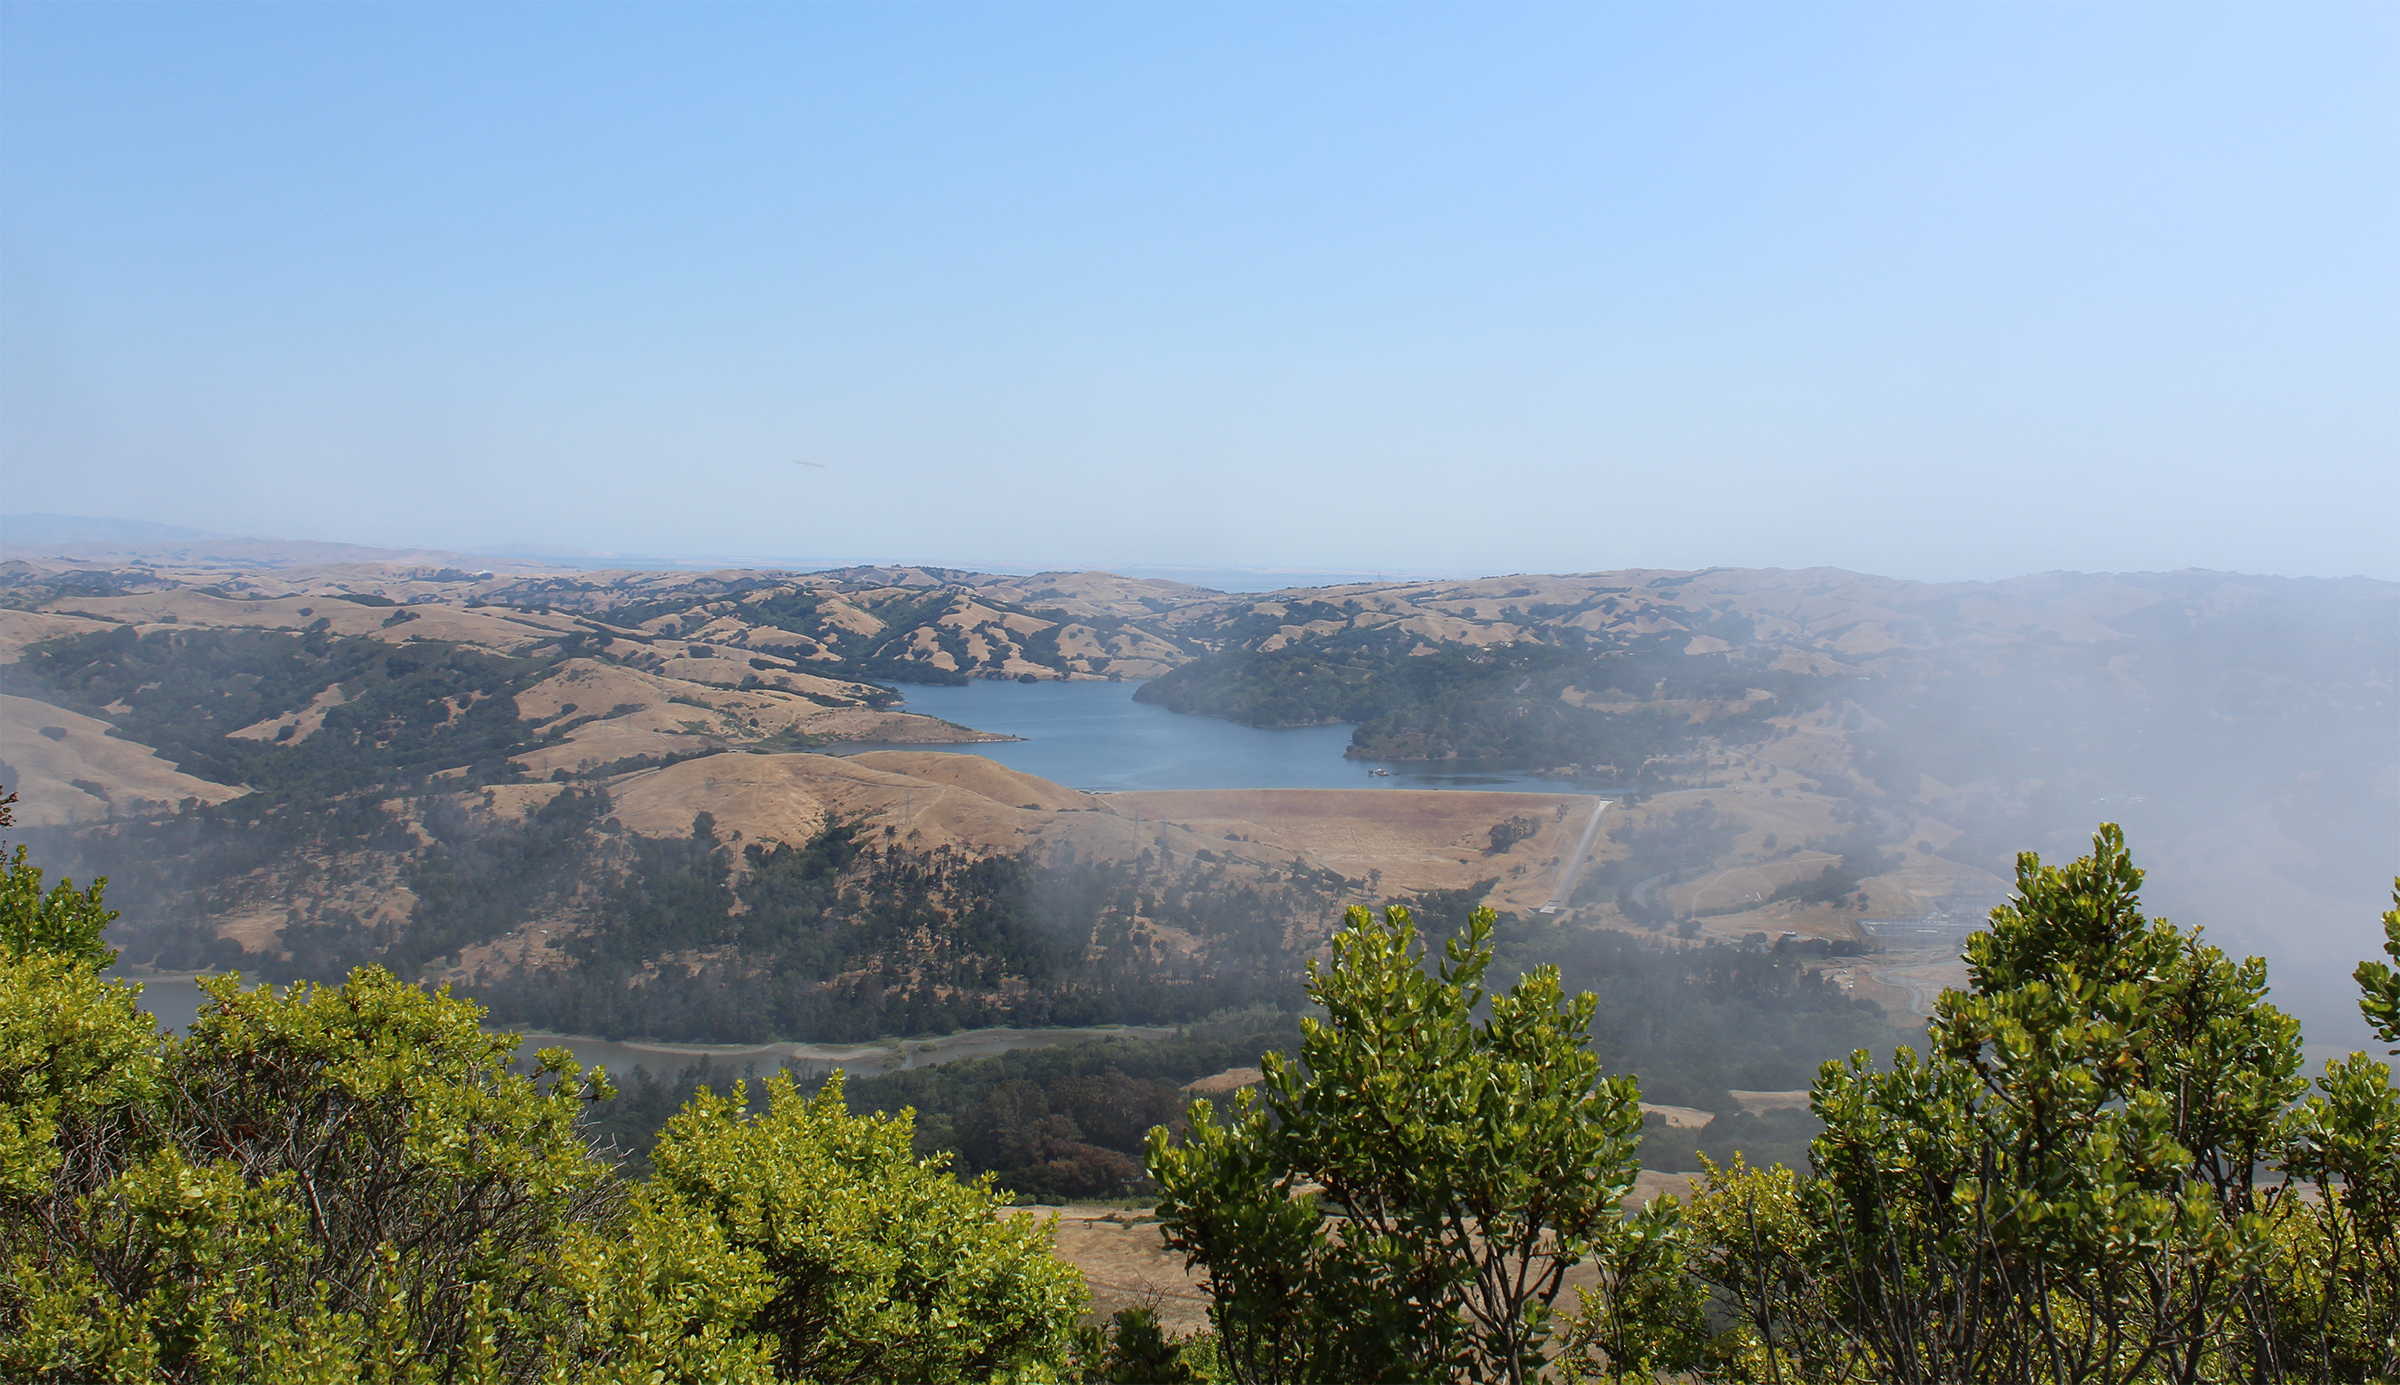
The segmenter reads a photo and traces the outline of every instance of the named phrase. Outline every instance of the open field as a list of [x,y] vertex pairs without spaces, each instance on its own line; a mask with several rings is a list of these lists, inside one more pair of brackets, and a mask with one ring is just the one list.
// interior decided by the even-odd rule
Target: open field
[[[1485,880],[1499,881],[1488,901],[1496,908],[1533,910],[1547,901],[1590,816],[1594,799],[1586,795],[1452,791],[1286,789],[1130,792],[1101,796],[1115,814],[1184,825],[1200,836],[1275,843],[1356,880],[1376,879],[1382,893],[1466,888]],[[1493,829],[1519,819],[1532,828],[1531,834],[1494,852]]]
[[164,812],[189,799],[212,804],[239,797],[244,790],[184,774],[148,747],[109,735],[108,723],[31,699],[0,695],[0,761],[15,770],[5,787],[19,795],[23,820],[30,824],[98,822],[108,819],[115,810]]

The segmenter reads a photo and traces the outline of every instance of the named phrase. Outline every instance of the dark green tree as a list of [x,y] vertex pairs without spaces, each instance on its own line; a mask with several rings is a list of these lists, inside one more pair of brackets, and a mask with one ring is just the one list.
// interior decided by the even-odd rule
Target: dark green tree
[[2285,1110],[2301,1090],[2298,1025],[2266,1001],[2266,970],[2256,958],[2236,963],[2198,936],[2140,914],[2138,871],[2116,826],[2103,824],[2088,856],[2060,868],[2020,855],[2015,896],[1968,945],[1969,988],[1941,996],[1924,1059],[1904,1049],[1881,1071],[1862,1053],[1823,1069],[1811,1100],[1826,1129],[1811,1148],[1812,1179],[1767,1178],[1747,1169],[1718,1170],[1693,1219],[1710,1237],[1695,1263],[1744,1325],[1729,1355],[1745,1359],[1753,1378],[2042,1383],[2251,1379],[2261,1374],[2252,1304],[2275,1255],[2278,1190],[2257,1180],[2285,1143]]
[[[2400,1378],[2400,1099],[2388,1064],[2358,1052],[2329,1062],[2313,1096],[2291,1113],[2284,1170],[2293,1182],[2311,1187],[2314,1198],[2282,1200],[2272,1261],[2251,1296],[2261,1366],[2289,1378],[2321,1381]],[[2362,1012],[2380,1041],[2400,1045],[2400,978],[2384,963],[2366,961],[2357,968]],[[2386,952],[2400,960],[2400,880],[2395,880],[2392,910],[2381,915]]]
[[1430,975],[1407,910],[1394,906],[1380,918],[1353,907],[1327,966],[1310,963],[1308,990],[1327,1018],[1304,1021],[1299,1062],[1268,1054],[1261,1103],[1243,1093],[1227,1122],[1195,1103],[1185,1140],[1154,1130],[1148,1154],[1168,1243],[1208,1270],[1222,1360],[1239,1381],[1531,1379],[1542,1370],[1565,1272],[1589,1260],[1613,1268],[1637,1238],[1618,1208],[1633,1184],[1642,1119],[1632,1079],[1601,1077],[1587,1041],[1595,998],[1564,999],[1553,967],[1536,968],[1503,993],[1485,991],[1494,915],[1479,909]]

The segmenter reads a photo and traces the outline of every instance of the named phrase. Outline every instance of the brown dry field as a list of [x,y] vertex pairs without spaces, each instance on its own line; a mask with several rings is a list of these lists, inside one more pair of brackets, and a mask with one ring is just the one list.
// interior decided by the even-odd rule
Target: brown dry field
[[[721,834],[740,833],[738,841],[802,841],[835,816],[863,817],[871,826],[888,826],[915,848],[1069,851],[1078,859],[1126,859],[1146,849],[1186,862],[1199,852],[1260,868],[1283,868],[1296,859],[1361,880],[1376,870],[1381,894],[1459,887],[1499,876],[1492,902],[1503,908],[1534,908],[1547,900],[1590,815],[1593,798],[1573,795],[1397,790],[1169,791],[1090,795],[1017,771],[980,756],[956,752],[881,750],[842,756],[802,753],[713,755],[606,780],[621,825],[648,837],[682,835],[700,811],[711,813]],[[552,784],[495,786],[484,794],[491,809],[512,817],[533,810],[560,790]],[[1540,830],[1503,853],[1487,853],[1492,828],[1517,816],[1532,816]]]
[[[240,796],[242,790],[185,775],[146,746],[111,735],[108,723],[43,703],[0,694],[0,760],[14,768],[16,777],[5,787],[21,795],[20,813],[27,826],[104,821],[112,815],[112,805],[148,805],[151,811],[166,811],[189,797],[212,804]],[[98,785],[104,793],[90,793],[81,785]]]
[[[1587,823],[1595,800],[1587,795],[1458,791],[1283,789],[1121,792],[1102,796],[1110,812],[1186,825],[1204,837],[1222,838],[1229,833],[1277,844],[1358,880],[1380,871],[1379,893],[1388,897],[1404,891],[1463,888],[1488,878],[1500,880],[1488,901],[1497,909],[1531,910],[1547,902]],[[1538,831],[1499,854],[1487,853],[1492,828],[1520,815],[1533,818]]]

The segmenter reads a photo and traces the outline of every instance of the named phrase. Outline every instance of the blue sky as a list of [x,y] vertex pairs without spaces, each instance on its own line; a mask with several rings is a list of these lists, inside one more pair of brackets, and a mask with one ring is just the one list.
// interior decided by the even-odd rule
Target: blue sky
[[1924,579],[2191,566],[2400,579],[2400,84],[2400,9],[2293,6],[13,6],[0,15],[0,506],[369,543],[1055,566],[1263,566],[1444,572],[1827,564]]

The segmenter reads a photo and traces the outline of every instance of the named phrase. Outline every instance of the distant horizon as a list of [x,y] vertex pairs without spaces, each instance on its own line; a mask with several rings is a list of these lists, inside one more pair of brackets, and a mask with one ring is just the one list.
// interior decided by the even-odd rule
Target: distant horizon
[[[211,531],[119,517],[0,510],[0,548],[36,549],[44,546],[117,545],[125,547],[207,541],[327,545],[398,554],[410,552],[546,564],[573,571],[606,568],[670,571],[723,569],[809,573],[856,567],[911,567],[1005,576],[1032,576],[1047,573],[1107,572],[1126,577],[1173,581],[1235,594],[1321,586],[1478,580],[1515,575],[1558,575],[1618,571],[1836,571],[1921,585],[1996,584],[2053,574],[2093,576],[2192,573],[2284,580],[2400,582],[2369,573],[2284,573],[2225,568],[2053,568],[2018,572],[1996,578],[1942,579],[1823,563],[1795,566],[1770,564],[1714,563],[1672,568],[1643,565],[1571,569],[1437,570],[1393,568],[1378,571],[1281,565],[1252,567],[1090,562],[1061,564],[1026,560],[871,557],[838,558],[755,554],[699,554],[581,552],[521,542],[478,548],[431,544],[396,546],[329,538]],[[38,520],[53,532],[87,532],[95,536],[82,538],[18,538],[15,525]],[[154,538],[100,536],[105,527],[119,527],[127,535],[144,531],[173,531]],[[1269,577],[1295,579],[1262,586]]]

